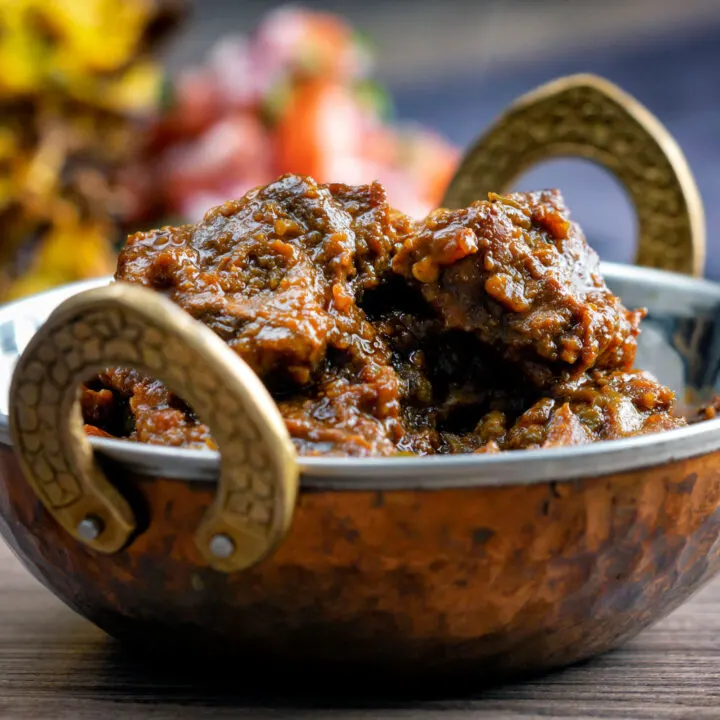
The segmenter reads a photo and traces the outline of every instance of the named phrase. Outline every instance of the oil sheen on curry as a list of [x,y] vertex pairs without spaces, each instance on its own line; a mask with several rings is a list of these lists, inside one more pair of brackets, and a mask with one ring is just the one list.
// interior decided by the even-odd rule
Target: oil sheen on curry
[[[307,455],[385,456],[394,454],[485,453],[583,444],[676,428],[688,422],[673,412],[674,394],[647,373],[633,368],[643,310],[626,309],[603,282],[597,257],[570,216],[559,191],[492,195],[460,210],[438,209],[419,222],[388,206],[382,185],[318,185],[309,177],[290,175],[208,211],[200,223],[137,233],[129,238],[119,258],[115,280],[142,285],[162,293],[211,329],[258,374],[274,398],[299,453]],[[157,381],[129,369],[109,369],[84,387],[83,407],[88,433],[172,446],[215,447],[208,431],[187,405]]]

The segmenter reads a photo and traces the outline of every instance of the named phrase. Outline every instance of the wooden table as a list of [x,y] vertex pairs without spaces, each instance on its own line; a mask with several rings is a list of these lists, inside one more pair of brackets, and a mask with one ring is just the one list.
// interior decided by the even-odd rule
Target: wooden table
[[99,631],[66,608],[32,578],[0,542],[0,718],[96,720],[119,718],[171,720],[202,717],[225,718],[286,718],[295,719],[352,718],[366,720],[414,720],[482,718],[645,718],[656,720],[665,718],[720,719],[720,580],[714,583],[665,621],[620,650],[592,662],[534,681],[487,691],[478,697],[450,698],[433,702],[379,701],[366,696],[351,703],[325,699],[286,700],[241,690],[238,683],[227,683],[210,690],[170,672],[152,672],[141,659],[129,656]]

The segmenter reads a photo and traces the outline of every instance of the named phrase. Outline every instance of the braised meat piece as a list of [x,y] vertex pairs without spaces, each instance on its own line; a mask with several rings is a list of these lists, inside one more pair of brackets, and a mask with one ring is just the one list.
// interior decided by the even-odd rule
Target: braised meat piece
[[486,347],[475,337],[459,331],[446,331],[438,320],[424,320],[403,312],[392,312],[384,319],[375,323],[393,350],[393,362],[401,382],[401,401],[407,434],[404,439],[403,449],[411,452],[432,453],[474,452],[489,440],[477,432],[477,427],[488,414],[496,413],[514,420],[527,407],[528,399],[537,396],[537,391],[515,366],[510,365],[491,349]]
[[[114,397],[116,404],[126,408],[126,433],[131,439],[139,442],[175,446],[216,447],[208,428],[200,422],[193,412],[183,401],[168,390],[161,382],[143,376],[135,370],[116,368],[101,374],[96,382]],[[86,412],[86,422],[90,421]]]
[[[144,285],[163,293],[217,333],[257,373],[278,397],[293,396],[302,388],[303,400],[286,400],[281,404],[288,416],[304,416],[291,422],[301,446],[305,437],[327,448],[322,429],[329,424],[342,449],[349,447],[341,437],[359,438],[357,427],[347,418],[343,432],[335,415],[326,410],[330,402],[340,403],[338,413],[348,412],[362,427],[374,427],[399,416],[396,373],[389,363],[389,351],[356,302],[363,293],[376,286],[389,271],[393,251],[411,222],[388,207],[383,188],[377,184],[355,188],[343,185],[320,186],[308,178],[289,176],[209,211],[199,224],[135,234],[129,238],[119,258],[116,280]],[[136,376],[136,386],[128,387],[124,371],[110,370],[105,381],[128,399],[136,422],[132,438],[152,443],[165,436],[169,444],[206,444],[208,432],[179,403],[150,380]],[[380,428],[367,442],[369,453],[395,447]],[[337,396],[349,394],[363,409],[349,410]],[[314,402],[324,409],[311,412],[306,404]],[[399,431],[389,428],[393,439]]]
[[423,294],[448,327],[474,333],[486,343],[498,349],[509,361],[521,363],[528,375],[541,387],[547,387],[560,378],[581,376],[587,369],[630,370],[633,364],[642,311],[628,312],[606,286],[599,270],[598,256],[587,244],[578,226],[572,222],[560,194],[556,191],[495,195],[461,210],[436,210],[421,223],[416,234],[408,238],[393,260],[393,269],[421,286]]
[[674,394],[649,374],[641,371],[613,372],[594,371],[575,380],[560,383],[553,387],[550,396],[542,398],[518,418],[501,442],[501,447],[508,450],[535,447],[547,447],[582,444],[650,433],[680,427],[686,424],[685,419],[673,417]]
[[[275,399],[299,453],[356,456],[396,454],[483,453],[581,444],[680,427],[686,422],[673,416],[673,393],[646,374],[632,369],[642,311],[627,311],[605,285],[596,258],[556,192],[493,196],[461,210],[439,210],[418,223],[388,206],[381,186],[318,185],[310,178],[291,175],[209,211],[200,223],[132,235],[120,256],[115,280],[140,284],[162,293],[210,328],[259,375]],[[208,430],[187,405],[156,380],[127,369],[110,369],[89,383],[82,397],[88,432],[174,446],[215,447]]]
[[210,210],[199,224],[135,234],[129,238],[119,258],[116,280],[141,284],[162,292],[223,338],[264,380],[286,380],[303,386],[317,377],[329,347],[341,349],[362,365],[385,353],[356,304],[357,293],[377,283],[379,275],[387,271],[396,233],[381,185],[356,188],[338,185],[323,188],[307,178],[287,175],[275,183],[249,192],[245,197]]

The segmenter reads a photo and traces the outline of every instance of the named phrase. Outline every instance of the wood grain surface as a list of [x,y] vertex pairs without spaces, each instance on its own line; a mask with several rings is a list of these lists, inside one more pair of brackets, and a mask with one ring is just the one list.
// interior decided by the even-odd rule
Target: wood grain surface
[[74,720],[122,718],[168,720],[203,717],[224,718],[254,718],[400,720],[495,718],[635,718],[642,719],[689,718],[700,720],[720,718],[720,580],[713,583],[672,616],[620,650],[586,664],[533,681],[468,695],[436,693],[435,700],[418,700],[411,697],[382,699],[360,680],[351,697],[332,688],[284,696],[275,691],[243,686],[240,668],[209,669],[202,683],[180,669],[163,667],[125,652],[98,630],[68,610],[23,569],[4,545],[0,545],[0,718],[70,718]]

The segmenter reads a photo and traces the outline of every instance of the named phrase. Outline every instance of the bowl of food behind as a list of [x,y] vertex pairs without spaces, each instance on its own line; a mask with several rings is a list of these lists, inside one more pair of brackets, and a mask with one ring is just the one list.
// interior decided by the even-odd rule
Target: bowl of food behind
[[[72,608],[118,639],[188,656],[231,656],[278,669],[362,669],[397,675],[468,675],[486,678],[548,669],[581,660],[616,646],[674,609],[717,572],[720,562],[720,421],[713,419],[666,431],[589,444],[483,454],[371,457],[302,456],[296,453],[273,399],[255,374],[214,334],[157,292],[100,279],[22,300],[0,310],[0,525],[4,537],[33,574]],[[618,112],[627,133],[643,132],[638,156],[656,170],[640,174],[633,185],[641,227],[641,259],[693,271],[702,265],[702,240],[693,188],[669,141],[630,100],[600,81],[576,77],[521,100],[495,129],[507,127],[515,149],[519,130],[530,116],[536,143],[547,153],[584,154],[632,175],[635,160],[603,149],[600,127]],[[602,275],[627,307],[647,307],[636,363],[684,398],[708,400],[718,386],[718,284],[662,270],[605,264]],[[108,365],[137,367],[176,390],[208,425],[219,450],[175,448],[84,435],[76,386]],[[484,193],[483,156],[497,172],[500,142],[493,130],[469,155],[449,192],[448,206],[463,204],[462,192]],[[653,185],[668,191],[653,215]],[[522,162],[539,160],[540,151],[526,146]],[[501,191],[509,178],[491,177]],[[662,171],[669,167],[674,181],[666,184]]]

